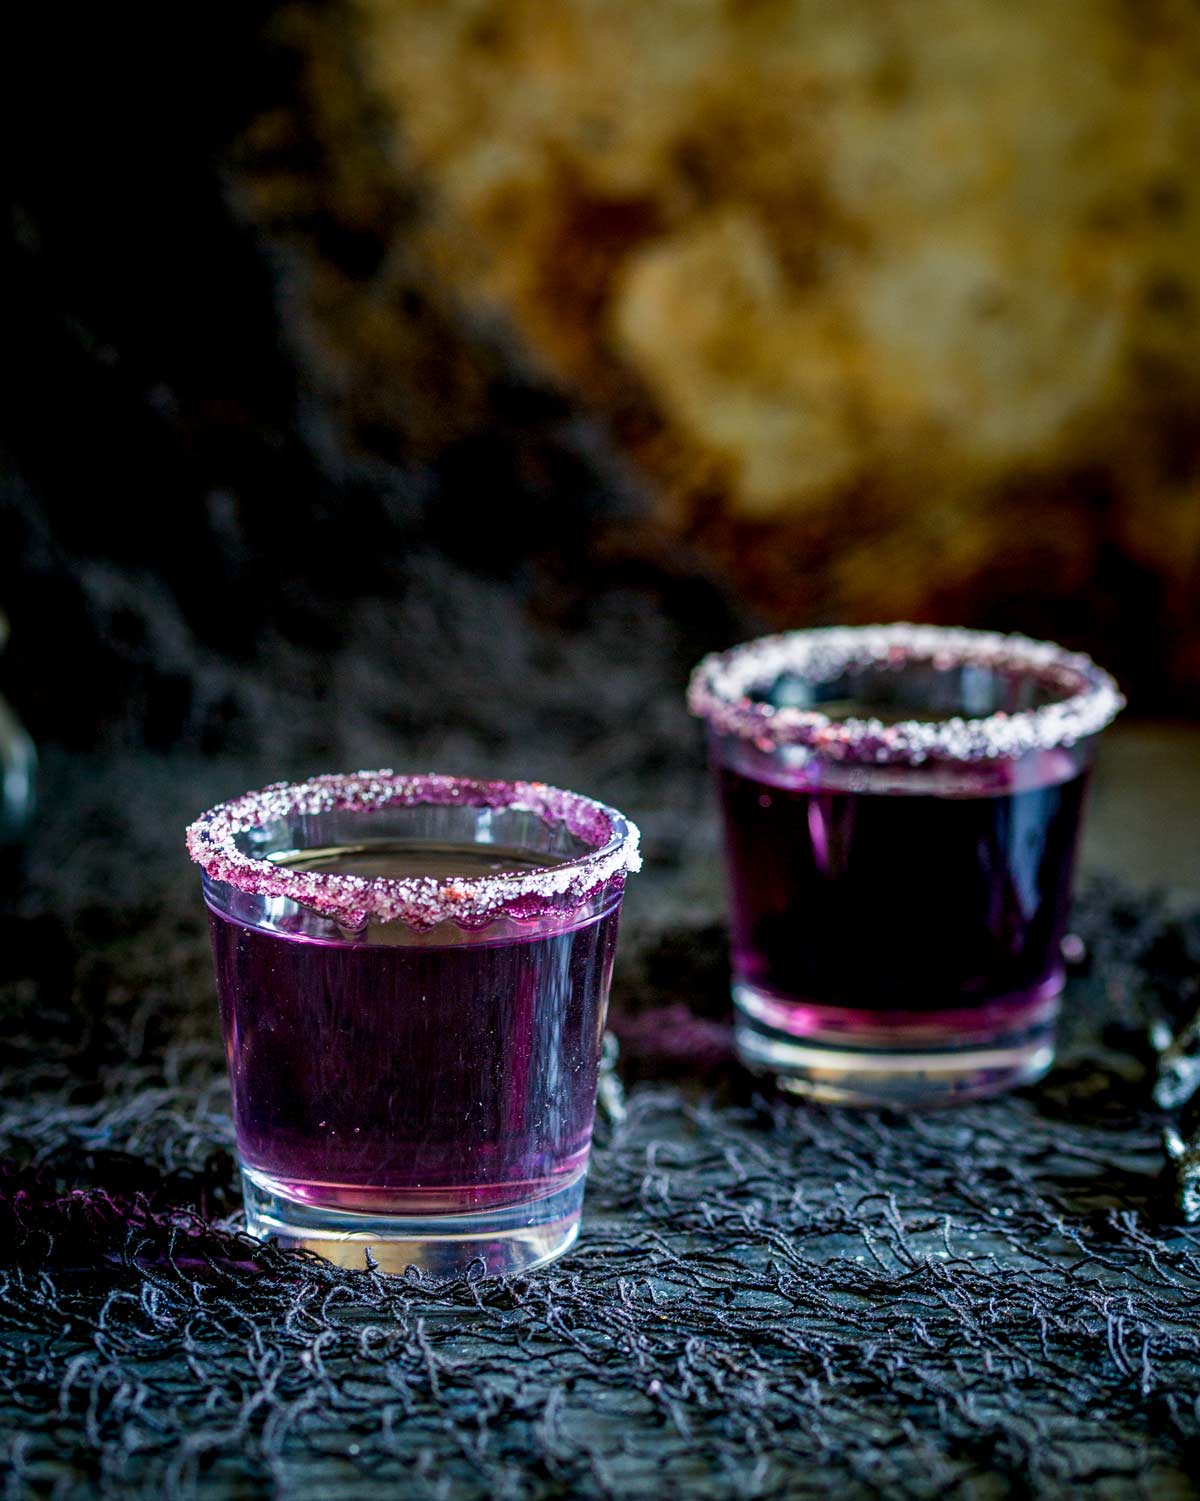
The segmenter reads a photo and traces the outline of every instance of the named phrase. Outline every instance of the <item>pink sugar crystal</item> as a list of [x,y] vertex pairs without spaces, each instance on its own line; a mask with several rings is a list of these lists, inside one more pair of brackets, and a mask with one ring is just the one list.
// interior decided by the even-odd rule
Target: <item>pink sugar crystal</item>
[[[863,764],[919,764],[934,757],[959,762],[1004,758],[1071,745],[1103,729],[1125,703],[1113,679],[1087,656],[1023,636],[903,623],[857,627],[832,627],[769,636],[705,658],[694,671],[687,696],[692,714],[704,719],[719,733],[749,740],[766,753],[785,745],[804,746],[824,759]],[[888,724],[873,718],[834,719],[819,709],[774,705],[755,697],[786,673],[810,683],[834,682],[849,670],[870,666],[898,669],[913,661],[929,662],[943,672],[970,664],[1035,679],[1055,700],[1034,709],[933,722],[914,719]]]
[[[485,781],[431,774],[413,776],[383,770],[319,776],[298,784],[279,783],[218,805],[202,815],[187,830],[187,851],[209,877],[248,893],[290,899],[354,929],[368,921],[405,923],[419,930],[450,921],[463,928],[478,928],[501,917],[533,918],[576,909],[604,886],[640,869],[638,829],[613,809],[578,794],[538,783]],[[361,812],[425,804],[501,808],[532,812],[550,824],[559,824],[589,848],[586,854],[548,868],[478,877],[367,877],[291,868],[249,854],[239,847],[237,836],[284,818],[343,810]]]

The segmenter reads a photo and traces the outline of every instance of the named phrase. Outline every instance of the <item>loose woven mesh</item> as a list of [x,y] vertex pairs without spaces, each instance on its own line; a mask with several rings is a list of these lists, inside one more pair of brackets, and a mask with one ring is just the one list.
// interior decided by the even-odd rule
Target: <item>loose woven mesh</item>
[[[1192,1494],[1200,1468],[1200,1233],[1176,1222],[1160,1174],[1159,1122],[1147,1105],[1145,1019],[1175,1012],[1200,959],[1200,923],[1107,888],[1091,888],[1076,916],[1088,955],[1071,985],[1065,1060],[1042,1088],[1011,1099],[913,1118],[809,1108],[761,1096],[729,1060],[722,929],[676,917],[627,932],[619,987],[629,1114],[601,1125],[579,1248],[549,1270],[507,1283],[467,1281],[441,1288],[284,1254],[239,1235],[231,1133],[203,931],[191,890],[164,875],[165,902],[128,911],[86,899],[66,917],[6,926],[3,1149],[0,1424],[7,1461],[4,1496],[423,1497],[956,1495],[1139,1495]],[[62,969],[68,937],[83,956],[72,975]]]

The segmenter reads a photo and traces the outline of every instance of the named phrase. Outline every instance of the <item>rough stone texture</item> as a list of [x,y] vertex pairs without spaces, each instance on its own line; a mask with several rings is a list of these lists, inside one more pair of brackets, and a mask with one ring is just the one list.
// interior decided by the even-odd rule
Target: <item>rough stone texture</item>
[[[363,221],[373,221],[371,177],[411,189],[408,249],[385,263],[367,299],[318,270],[313,305],[321,337],[367,374],[352,402],[387,408],[387,381],[411,356],[411,322],[388,311],[387,288],[416,252],[437,290],[475,318],[507,328],[545,369],[600,410],[653,483],[662,514],[729,564],[757,601],[782,620],[920,618],[1020,627],[1133,659],[1153,635],[1166,656],[1157,681],[1194,692],[1200,681],[1200,639],[1193,604],[1200,562],[1197,426],[1200,410],[1200,199],[1190,179],[1200,140],[1200,14],[1185,0],[1146,4],[991,0],[703,3],[355,0],[355,40],[340,68],[323,42],[310,80],[333,156],[357,154],[342,181]],[[391,156],[381,176],[353,116],[365,96],[373,110],[370,141]],[[1120,611],[1154,619],[1127,644],[1108,619]]]

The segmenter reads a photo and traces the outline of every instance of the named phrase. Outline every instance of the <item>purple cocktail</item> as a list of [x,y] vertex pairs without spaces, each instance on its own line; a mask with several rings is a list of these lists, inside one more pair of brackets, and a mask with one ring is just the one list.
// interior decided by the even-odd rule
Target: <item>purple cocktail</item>
[[1084,797],[1096,736],[1121,706],[1115,684],[1086,658],[1022,638],[923,626],[821,629],[768,638],[706,660],[692,679],[691,707],[707,720],[723,815],[730,898],[737,1041],[743,1060],[799,1093],[853,1103],[929,1104],[999,1090],[1038,1076],[1050,1065],[1063,968],[1060,952]]
[[518,1270],[560,1254],[577,1234],[592,1128],[599,1056],[625,875],[637,867],[636,831],[611,809],[541,785],[370,773],[268,789],[213,810],[189,830],[190,851],[203,867],[249,1229],[360,1266],[368,1249],[385,1270],[415,1264],[439,1274],[459,1272],[481,1258],[490,1274]]

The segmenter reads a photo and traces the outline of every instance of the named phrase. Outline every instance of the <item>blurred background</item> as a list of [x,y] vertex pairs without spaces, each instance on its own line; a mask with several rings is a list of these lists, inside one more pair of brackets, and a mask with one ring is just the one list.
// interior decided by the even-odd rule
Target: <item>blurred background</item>
[[163,882],[185,881],[181,826],[209,801],[282,776],[375,764],[554,779],[617,803],[647,823],[654,922],[710,923],[721,910],[698,739],[681,706],[687,671],[701,653],[771,626],[909,618],[1021,630],[1088,650],[1119,676],[1133,707],[1113,741],[1088,858],[1137,879],[1200,889],[1195,820],[1200,798],[1200,245],[1200,11],[1191,0],[663,0],[316,0],[184,2],[149,14],[14,6],[0,25],[9,169],[0,253],[6,310],[0,433],[0,604],[11,624],[0,684],[43,752],[38,879],[73,904],[152,903]]

